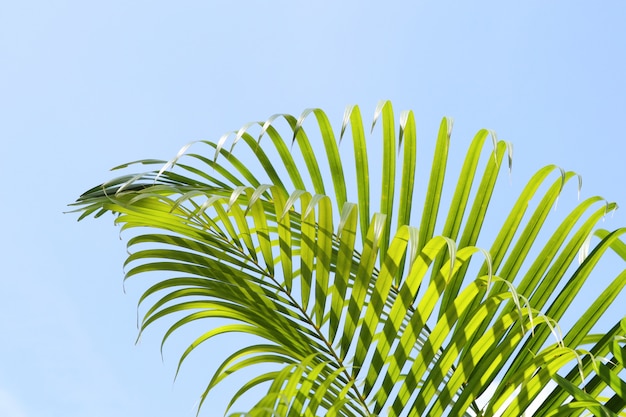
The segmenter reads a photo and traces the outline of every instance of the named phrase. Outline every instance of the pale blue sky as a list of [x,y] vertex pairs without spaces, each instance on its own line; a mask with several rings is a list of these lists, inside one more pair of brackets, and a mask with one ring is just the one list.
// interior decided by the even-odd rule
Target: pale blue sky
[[[277,112],[298,113],[308,107],[323,107],[333,120],[340,120],[345,105],[360,104],[365,115],[371,115],[379,99],[391,99],[397,112],[411,108],[416,113],[420,146],[429,150],[442,116],[453,116],[455,123],[452,140],[461,156],[476,130],[487,127],[515,145],[512,187],[521,187],[532,172],[551,162],[583,174],[583,196],[600,195],[626,206],[626,138],[623,127],[626,116],[626,2],[550,1],[501,2],[493,1],[314,1],[183,1],[22,1],[0,1],[0,168],[5,190],[0,209],[4,232],[0,289],[0,415],[9,417],[194,416],[196,400],[208,379],[215,350],[229,347],[213,345],[199,353],[172,383],[180,342],[166,346],[164,363],[159,356],[160,328],[149,332],[136,347],[135,302],[144,286],[134,281],[122,292],[122,265],[126,248],[110,218],[76,223],[76,216],[61,214],[82,191],[110,177],[109,167],[140,158],[172,158],[183,144],[198,139],[215,139],[247,122],[261,120]],[[220,393],[207,403],[201,415],[210,416],[222,411],[228,394]],[[626,216],[619,210],[604,226],[614,228],[626,224]]]

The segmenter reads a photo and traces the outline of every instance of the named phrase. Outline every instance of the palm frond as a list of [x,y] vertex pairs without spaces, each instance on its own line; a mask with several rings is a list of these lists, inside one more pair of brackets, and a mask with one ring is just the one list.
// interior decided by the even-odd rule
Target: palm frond
[[[600,414],[619,415],[626,407],[624,374],[626,325],[608,316],[609,306],[622,302],[626,272],[619,273],[589,305],[581,304],[581,291],[608,250],[626,259],[626,246],[620,239],[625,230],[595,230],[599,221],[617,206],[596,196],[580,202],[553,229],[548,219],[564,186],[577,175],[551,166],[539,170],[522,190],[488,249],[477,248],[480,234],[491,219],[488,210],[507,157],[511,167],[511,146],[483,129],[471,141],[446,213],[443,209],[452,122],[446,118],[441,122],[418,227],[410,225],[419,203],[415,191],[419,178],[416,161],[416,128],[413,112],[402,112],[397,129],[391,102],[381,102],[376,108],[371,131],[380,123],[380,147],[367,141],[359,107],[348,107],[337,138],[323,110],[307,109],[301,116],[275,115],[264,122],[251,123],[215,142],[203,141],[185,146],[171,161],[145,160],[136,163],[159,167],[149,172],[122,176],[87,191],[75,202],[81,218],[113,211],[123,230],[134,230],[130,238],[126,278],[145,273],[166,272],[171,276],[149,287],[138,302],[146,305],[141,332],[156,321],[173,318],[162,342],[182,327],[201,320],[209,326],[182,354],[178,368],[198,346],[226,333],[244,333],[264,341],[235,349],[215,371],[200,399],[202,405],[213,389],[229,375],[267,365],[234,394],[231,406],[254,387],[265,386],[268,392],[246,415],[418,416],[423,415],[518,416],[530,410],[537,416]],[[577,257],[595,234],[600,240],[578,266]],[[380,177],[374,177],[371,147],[382,157]],[[352,139],[352,155],[347,157],[339,145]],[[570,311],[578,317],[572,324],[561,320]],[[373,178],[380,179],[380,193],[372,194]]]

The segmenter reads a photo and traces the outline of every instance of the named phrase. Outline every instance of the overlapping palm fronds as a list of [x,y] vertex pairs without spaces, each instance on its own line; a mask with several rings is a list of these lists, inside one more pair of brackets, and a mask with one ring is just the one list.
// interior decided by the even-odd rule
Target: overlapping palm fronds
[[[255,336],[259,342],[236,348],[215,371],[202,396],[202,403],[226,376],[266,364],[234,394],[232,404],[253,387],[266,387],[266,392],[248,416],[519,416],[526,412],[539,416],[576,415],[620,415],[625,406],[626,322],[606,313],[610,305],[624,301],[621,291],[626,283],[626,271],[610,279],[597,297],[588,300],[579,293],[605,252],[614,252],[626,260],[626,247],[620,239],[626,228],[614,231],[596,230],[597,222],[617,206],[596,196],[580,202],[553,227],[546,220],[556,202],[565,184],[578,176],[551,166],[539,170],[529,181],[501,224],[488,224],[497,232],[490,247],[477,248],[478,236],[492,218],[486,214],[498,177],[510,166],[511,147],[483,130],[477,133],[469,147],[447,210],[442,209],[452,122],[445,118],[441,123],[428,182],[417,175],[415,122],[412,112],[404,112],[396,123],[390,102],[377,106],[371,130],[382,133],[367,140],[359,107],[347,108],[341,128],[335,132],[323,110],[307,110],[298,118],[282,114],[260,123],[252,123],[214,142],[202,141],[186,147],[171,161],[137,161],[157,165],[154,171],[121,177],[87,191],[75,202],[82,217],[112,212],[123,229],[132,229],[126,277],[159,271],[170,275],[147,289],[139,302],[147,305],[141,331],[157,320],[174,317],[163,341],[182,326],[200,321],[207,327],[181,355],[180,363],[199,345],[225,333],[238,332]],[[595,234],[595,245],[580,264],[577,257]],[[426,190],[423,202],[415,197],[418,184]],[[564,324],[561,320],[568,311],[577,318]],[[382,187],[372,190],[375,177]],[[421,219],[410,219],[421,210]]]

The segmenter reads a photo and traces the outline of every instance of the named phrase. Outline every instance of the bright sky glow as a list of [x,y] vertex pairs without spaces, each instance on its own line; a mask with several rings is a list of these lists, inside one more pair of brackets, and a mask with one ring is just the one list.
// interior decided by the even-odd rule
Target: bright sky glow
[[[172,382],[182,343],[166,344],[163,363],[159,351],[161,329],[149,330],[136,347],[136,300],[146,285],[138,281],[122,286],[125,245],[110,217],[76,223],[76,215],[62,213],[81,192],[111,177],[108,168],[141,158],[172,158],[184,144],[197,139],[216,140],[224,133],[279,112],[298,114],[307,107],[322,107],[338,128],[345,105],[359,104],[367,124],[379,99],[391,99],[397,115],[410,108],[416,113],[419,147],[429,153],[442,116],[454,117],[453,152],[462,156],[477,129],[490,128],[515,145],[512,186],[516,190],[539,168],[551,162],[583,175],[582,198],[599,194],[626,207],[626,138],[623,127],[626,109],[626,2],[541,1],[509,2],[485,1],[317,1],[313,2],[109,1],[104,2],[20,0],[3,2],[0,7],[0,167],[5,189],[0,211],[4,231],[0,280],[0,417],[194,416],[196,403],[214,367],[213,355],[229,347],[212,344],[199,352]],[[211,398],[200,415],[220,415],[230,395],[221,392]],[[603,225],[613,229],[626,224],[626,216],[620,210]]]

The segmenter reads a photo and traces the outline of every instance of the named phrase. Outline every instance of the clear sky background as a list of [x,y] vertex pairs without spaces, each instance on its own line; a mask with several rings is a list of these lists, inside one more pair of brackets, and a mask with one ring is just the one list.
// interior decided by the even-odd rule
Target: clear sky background
[[[462,155],[475,131],[486,126],[515,145],[512,187],[519,189],[534,171],[551,162],[583,175],[583,196],[601,195],[626,207],[626,133],[626,1],[533,0],[521,2],[483,1],[188,1],[4,1],[0,2],[0,173],[4,184],[0,207],[3,226],[0,281],[0,417],[194,416],[196,403],[214,365],[213,357],[229,346],[214,344],[195,355],[174,383],[175,366],[185,340],[166,345],[163,362],[158,349],[163,327],[156,327],[136,346],[136,301],[142,289],[141,278],[122,289],[125,244],[109,217],[77,223],[74,214],[62,214],[81,192],[113,176],[107,169],[124,162],[150,157],[169,159],[186,143],[198,139],[216,140],[224,133],[279,112],[298,114],[307,107],[323,107],[334,121],[341,119],[345,105],[359,104],[367,121],[380,99],[391,99],[397,114],[410,108],[416,112],[419,140],[424,149],[430,149],[442,116],[454,117],[453,152]],[[200,415],[220,415],[229,394],[221,391],[210,399]],[[603,225],[609,229],[626,225],[626,215],[619,211]]]

